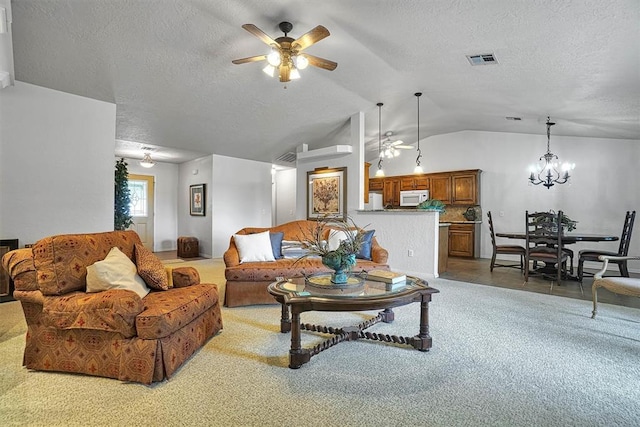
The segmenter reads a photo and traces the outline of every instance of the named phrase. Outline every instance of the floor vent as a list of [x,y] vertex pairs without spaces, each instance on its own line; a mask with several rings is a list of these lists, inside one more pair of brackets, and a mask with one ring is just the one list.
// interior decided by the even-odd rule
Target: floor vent
[[295,152],[288,152],[284,154],[277,158],[278,161],[280,161],[288,163],[293,163],[296,161],[296,157],[297,157]]
[[480,65],[484,65],[497,64],[498,62],[494,55],[495,54],[479,54],[475,55],[465,55],[472,66]]

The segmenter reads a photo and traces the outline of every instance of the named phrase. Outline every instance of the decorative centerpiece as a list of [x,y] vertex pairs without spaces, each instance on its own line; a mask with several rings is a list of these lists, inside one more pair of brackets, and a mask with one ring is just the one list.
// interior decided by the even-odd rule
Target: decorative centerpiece
[[416,208],[419,210],[436,211],[441,213],[445,213],[445,205],[442,201],[435,199],[428,199],[418,204]]
[[355,224],[349,216],[346,220],[338,218],[323,218],[318,220],[311,229],[303,232],[305,238],[302,242],[303,246],[308,252],[297,260],[314,255],[320,256],[323,264],[334,271],[330,278],[331,283],[339,285],[348,283],[351,270],[356,264],[356,255],[361,249],[363,243],[364,231]]
[[[571,219],[563,213],[561,227],[562,232],[566,231],[570,232],[576,229],[577,221]],[[548,212],[554,215],[552,222],[549,218],[539,217],[538,222],[551,222],[552,224],[551,230],[555,233],[558,229],[556,222],[557,217],[555,211],[551,210]]]

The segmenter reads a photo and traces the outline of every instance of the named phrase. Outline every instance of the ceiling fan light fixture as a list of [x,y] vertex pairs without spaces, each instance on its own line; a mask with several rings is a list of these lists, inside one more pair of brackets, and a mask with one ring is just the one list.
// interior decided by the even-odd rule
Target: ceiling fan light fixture
[[274,67],[277,67],[282,63],[280,51],[275,48],[272,48],[270,53],[267,56],[267,62]]
[[274,77],[275,71],[276,68],[273,66],[269,64],[267,64],[262,70],[264,73],[271,77]]
[[291,76],[289,76],[291,80],[295,80],[300,78],[300,74],[297,68],[291,68],[290,75]]
[[143,167],[148,168],[154,167],[155,163],[151,158],[149,153],[145,153],[142,160],[138,163]]
[[295,66],[298,70],[303,70],[308,67],[309,63],[308,59],[303,55],[297,55],[293,57],[293,61]]

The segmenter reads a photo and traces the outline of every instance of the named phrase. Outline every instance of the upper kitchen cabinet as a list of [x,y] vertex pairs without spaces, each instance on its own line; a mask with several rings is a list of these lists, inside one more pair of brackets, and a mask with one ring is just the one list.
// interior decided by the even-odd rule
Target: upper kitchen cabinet
[[383,191],[384,185],[384,178],[373,178],[369,179],[369,191]]
[[452,200],[452,193],[451,189],[452,177],[450,173],[440,173],[438,174],[429,174],[429,198],[442,201],[445,204],[451,204]]
[[400,205],[400,178],[385,178],[383,186],[383,204],[385,207],[389,206],[396,207]]
[[457,171],[451,173],[451,182],[452,194],[451,203],[458,205],[475,205],[480,204],[480,176],[481,170],[468,170],[466,171]]
[[416,176],[407,176],[401,177],[400,184],[400,191],[413,190],[429,190],[429,178],[424,175],[418,175]]

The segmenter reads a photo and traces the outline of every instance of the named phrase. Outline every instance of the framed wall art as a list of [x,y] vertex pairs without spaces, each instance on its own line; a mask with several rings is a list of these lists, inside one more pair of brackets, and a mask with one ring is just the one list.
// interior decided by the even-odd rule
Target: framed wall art
[[206,184],[199,184],[197,185],[190,185],[190,215],[195,216],[205,216],[205,190]]
[[334,168],[318,169],[307,172],[308,180],[307,205],[307,219],[313,220],[322,218],[331,217],[346,219],[347,215],[346,211],[347,197],[346,167]]

